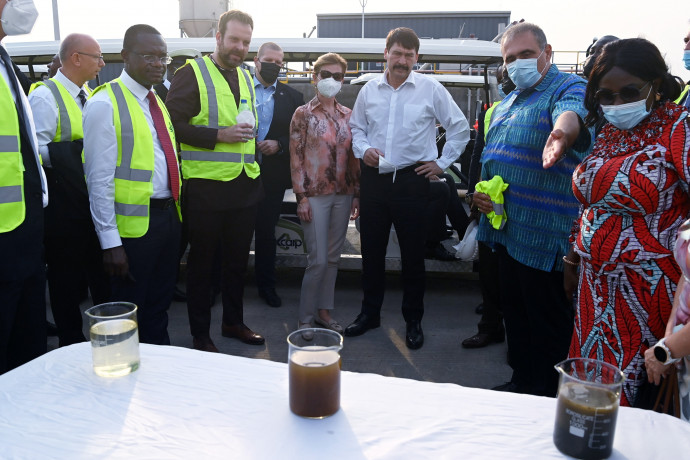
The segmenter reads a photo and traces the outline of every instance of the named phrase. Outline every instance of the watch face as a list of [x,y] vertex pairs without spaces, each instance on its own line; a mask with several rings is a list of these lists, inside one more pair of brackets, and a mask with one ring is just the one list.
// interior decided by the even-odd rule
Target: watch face
[[663,347],[659,346],[655,346],[653,351],[656,358],[659,362],[664,363],[666,362],[668,358],[667,355],[666,351]]

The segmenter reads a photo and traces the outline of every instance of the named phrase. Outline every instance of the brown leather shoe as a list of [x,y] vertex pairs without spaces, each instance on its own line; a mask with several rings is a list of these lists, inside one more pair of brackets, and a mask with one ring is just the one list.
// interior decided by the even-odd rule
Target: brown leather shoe
[[193,337],[193,348],[197,350],[209,352],[219,353],[219,351],[213,342],[209,337]]
[[236,338],[245,343],[253,345],[261,345],[265,343],[264,337],[254,332],[242,323],[234,325],[228,325],[222,322],[222,336],[230,338]]
[[493,343],[500,343],[504,342],[505,338],[503,330],[493,334],[479,332],[479,333],[462,341],[462,346],[469,349],[482,348],[487,346]]

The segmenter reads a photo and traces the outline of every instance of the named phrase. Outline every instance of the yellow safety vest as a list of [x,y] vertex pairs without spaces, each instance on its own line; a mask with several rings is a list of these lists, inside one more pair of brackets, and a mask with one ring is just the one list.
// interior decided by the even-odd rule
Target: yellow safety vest
[[[8,232],[18,227],[25,219],[24,185],[23,178],[24,167],[20,147],[20,139],[19,120],[10,88],[3,78],[0,78],[0,233]],[[9,76],[14,79],[14,74]]]
[[[188,144],[181,143],[182,174],[185,179],[199,178],[223,181],[229,181],[237,177],[244,170],[249,178],[257,178],[261,170],[255,159],[255,140],[247,142],[231,143],[217,142],[213,150],[206,149]],[[218,129],[235,125],[238,112],[234,97],[225,79],[209,57],[205,57],[187,61],[194,71],[198,83],[200,96],[200,112],[189,121],[191,125]],[[247,71],[238,67],[237,72],[245,78],[239,78],[240,98],[251,102],[251,106],[256,120],[258,119],[254,105],[254,93],[253,80]]]
[[56,102],[58,110],[58,119],[56,133],[52,142],[65,142],[83,139],[82,110],[74,99],[64,86],[57,80],[52,78],[48,80],[34,83],[31,87],[31,93],[39,86],[46,86],[51,92]]
[[[141,237],[148,231],[150,199],[153,193],[154,149],[153,140],[149,126],[137,99],[119,78],[95,89],[93,94],[103,90],[107,91],[113,105],[113,118],[118,145],[118,155],[114,178],[115,198],[114,203],[117,226],[121,237],[134,238]],[[176,141],[171,121],[166,107],[156,95],[157,103],[161,109],[173,146]]]
[[[688,93],[690,89],[690,85],[685,85],[685,86],[679,97],[674,101],[677,104],[681,104],[681,100],[682,102],[684,98],[688,96]],[[688,105],[687,102],[686,105]]]
[[486,142],[486,139],[489,129],[491,121],[492,114],[495,108],[499,105],[501,101],[499,101],[495,103],[489,108],[488,108],[485,114],[484,121],[484,139]]
[[507,215],[504,208],[504,202],[503,193],[507,188],[509,184],[504,183],[503,179],[499,176],[494,176],[490,181],[482,181],[476,184],[475,189],[478,192],[487,194],[490,196],[493,206],[493,210],[485,216],[496,230],[500,230],[504,227],[507,220]]

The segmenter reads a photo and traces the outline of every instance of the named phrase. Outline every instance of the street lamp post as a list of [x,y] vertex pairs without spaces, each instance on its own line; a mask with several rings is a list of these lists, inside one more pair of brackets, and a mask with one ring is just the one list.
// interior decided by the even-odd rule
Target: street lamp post
[[365,7],[367,4],[368,0],[359,0],[359,2],[362,7],[362,15],[361,28],[362,26],[361,33],[361,38],[364,38],[364,15]]

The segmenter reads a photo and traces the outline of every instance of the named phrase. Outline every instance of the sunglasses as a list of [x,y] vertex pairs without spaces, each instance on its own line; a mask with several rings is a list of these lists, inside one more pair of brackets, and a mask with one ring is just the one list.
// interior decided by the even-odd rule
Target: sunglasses
[[596,101],[601,105],[611,105],[615,102],[616,96],[620,96],[620,99],[625,103],[635,102],[641,99],[642,90],[653,82],[650,81],[641,87],[629,86],[623,87],[620,91],[615,93],[607,89],[600,89],[595,94]]
[[319,73],[320,78],[323,79],[327,79],[332,77],[334,80],[338,81],[342,81],[344,78],[344,73],[340,72],[332,73],[328,71],[322,69]]

